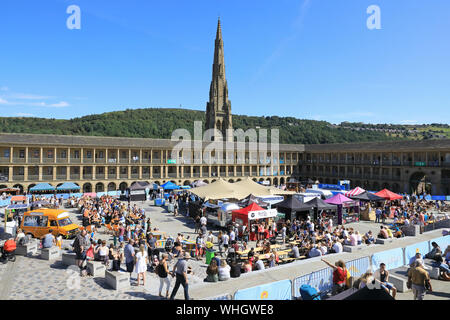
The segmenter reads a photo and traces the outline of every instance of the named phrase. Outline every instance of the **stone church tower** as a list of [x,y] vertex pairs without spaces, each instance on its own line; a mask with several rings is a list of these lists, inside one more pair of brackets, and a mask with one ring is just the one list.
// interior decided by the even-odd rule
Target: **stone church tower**
[[225,73],[225,67],[223,43],[220,20],[219,18],[218,23],[215,43],[214,60],[212,74],[212,78],[209,95],[209,101],[207,104],[205,130],[215,128],[219,130],[222,134],[223,140],[233,140],[233,134],[228,139],[226,135],[226,129],[232,129],[232,124],[231,103],[228,97],[228,88]]

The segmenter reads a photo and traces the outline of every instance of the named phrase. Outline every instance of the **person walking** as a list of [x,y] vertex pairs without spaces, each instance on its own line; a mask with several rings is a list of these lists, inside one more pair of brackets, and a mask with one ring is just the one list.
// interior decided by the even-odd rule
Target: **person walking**
[[83,264],[86,259],[86,252],[89,247],[89,244],[86,239],[86,234],[87,234],[86,230],[82,230],[76,237],[73,244],[73,249],[76,254],[76,263],[80,270],[80,275],[81,273],[83,268]]
[[185,253],[183,257],[183,259],[179,259],[175,265],[172,272],[172,277],[176,276],[176,282],[170,297],[170,300],[173,300],[178,290],[180,285],[182,285],[184,289],[184,294],[185,300],[190,300],[189,295],[188,288],[189,288],[188,284],[187,273],[188,266],[187,268],[187,261],[191,258],[189,254]]
[[134,244],[134,240],[132,239],[130,239],[128,244],[125,246],[124,251],[125,260],[126,268],[127,272],[130,272],[130,278],[133,271],[134,265],[135,250],[133,246]]
[[408,274],[408,288],[410,285],[413,293],[414,300],[423,300],[427,290],[432,292],[432,289],[429,274],[424,268],[421,260],[416,260],[413,265],[413,267],[409,269]]
[[167,261],[168,259],[168,255],[169,254],[165,253],[162,255],[162,259],[159,263],[157,267],[156,272],[160,280],[159,295],[161,298],[162,296],[162,290],[165,283],[166,285],[166,296],[164,297],[168,298],[169,296],[170,281],[168,277],[169,272],[168,267]]
[[144,287],[145,285],[145,277],[147,269],[148,260],[148,256],[144,246],[145,245],[141,244],[138,251],[135,256],[135,268],[134,272],[137,273],[137,286],[139,286],[140,280],[142,277],[142,282]]

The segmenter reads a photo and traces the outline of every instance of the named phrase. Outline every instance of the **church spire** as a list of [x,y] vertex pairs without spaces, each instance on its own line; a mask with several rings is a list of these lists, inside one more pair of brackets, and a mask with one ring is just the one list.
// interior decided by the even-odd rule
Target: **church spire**
[[219,16],[217,27],[216,37],[215,41],[214,58],[212,72],[212,78],[209,95],[209,102],[207,103],[206,118],[206,123],[205,128],[210,129],[215,128],[222,132],[224,138],[225,140],[226,129],[232,129],[231,110],[231,103],[228,99],[228,88],[225,74],[225,70],[224,47],[223,43],[220,16]]

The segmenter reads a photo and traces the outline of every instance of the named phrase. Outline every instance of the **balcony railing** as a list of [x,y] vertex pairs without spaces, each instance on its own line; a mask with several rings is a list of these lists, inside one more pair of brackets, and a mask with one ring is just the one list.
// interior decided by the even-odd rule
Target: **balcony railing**
[[125,164],[130,162],[129,161],[128,158],[120,158],[119,161],[119,163]]
[[81,158],[70,158],[70,163],[81,163]]
[[93,178],[93,174],[91,173],[86,173],[84,174],[83,175],[83,180],[92,180]]
[[[96,180],[105,179],[105,174],[96,174]],[[115,176],[114,174],[113,176]]]
[[58,180],[66,180],[67,179],[67,175],[65,174],[60,174],[62,175],[57,175],[56,178]]
[[177,173],[168,173],[168,177],[173,178],[177,178]]
[[15,157],[13,157],[13,163],[25,163],[25,158]]
[[10,158],[8,157],[0,157],[0,163],[10,163]]
[[24,175],[13,175],[13,181],[24,181]]
[[45,181],[49,181],[53,180],[53,175],[42,175],[42,179]]
[[120,179],[128,179],[128,174],[121,174],[119,175]]
[[159,173],[154,173],[152,174],[153,178],[161,178],[161,174]]
[[88,158],[84,157],[83,162],[83,164],[90,163],[94,163],[94,159],[92,158]]
[[70,174],[70,179],[73,180],[79,180],[80,178],[80,174]]
[[28,177],[28,181],[39,181],[39,175],[30,175],[29,173]]
[[139,179],[139,174],[131,174],[131,179]]

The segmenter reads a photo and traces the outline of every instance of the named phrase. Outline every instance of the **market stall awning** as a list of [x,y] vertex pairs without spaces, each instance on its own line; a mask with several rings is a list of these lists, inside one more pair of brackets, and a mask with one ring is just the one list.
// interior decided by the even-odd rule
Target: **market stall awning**
[[30,187],[30,192],[37,192],[50,191],[54,191],[55,189],[56,188],[47,183],[40,183],[35,186],[31,188]]
[[348,198],[345,196],[341,194],[336,194],[336,195],[328,199],[327,199],[323,201],[329,204],[340,205],[341,205],[345,203],[355,202],[353,200]]
[[383,198],[387,200],[396,200],[401,199],[404,197],[402,196],[397,194],[387,189],[384,189],[374,194],[376,195]]
[[80,190],[80,186],[72,182],[66,182],[56,188],[59,191],[65,191]]
[[233,210],[232,213],[238,214],[247,215],[249,220],[260,219],[267,218],[276,217],[278,213],[277,210],[271,209],[268,210],[261,207],[255,203],[253,203],[248,206],[244,208],[237,210]]
[[282,209],[284,213],[285,210],[293,212],[302,211],[308,211],[314,208],[312,207],[314,206],[303,203],[295,197],[291,196],[292,197],[289,197],[283,201],[274,205],[278,210]]
[[179,189],[181,188],[174,183],[170,181],[169,181],[164,184],[160,186],[165,190],[174,190]]
[[304,204],[306,205],[310,205],[314,208],[316,208],[319,210],[337,210],[337,206],[335,205],[329,204],[325,202],[321,199],[316,197],[309,201]]
[[296,193],[291,191],[286,191],[275,187],[269,186],[264,186],[252,180],[252,179],[248,177],[238,182],[232,183],[233,187],[239,187],[241,195],[246,195],[240,199],[242,199],[246,197],[251,194],[258,196],[283,195],[291,195]]
[[363,193],[367,190],[365,190],[359,187],[357,187],[343,194],[347,197],[350,197],[358,195]]
[[27,197],[25,196],[12,196],[11,198],[11,202],[24,202],[24,201],[26,202],[27,201]]
[[209,184],[207,183],[202,180],[197,180],[193,183],[192,184],[193,187],[199,187],[206,186]]
[[131,184],[129,188],[131,190],[144,190],[148,188],[150,188],[153,186],[150,183],[146,182],[135,182]]
[[349,197],[354,200],[369,201],[384,201],[385,199],[374,194],[370,192],[366,191],[366,192],[353,196]]

